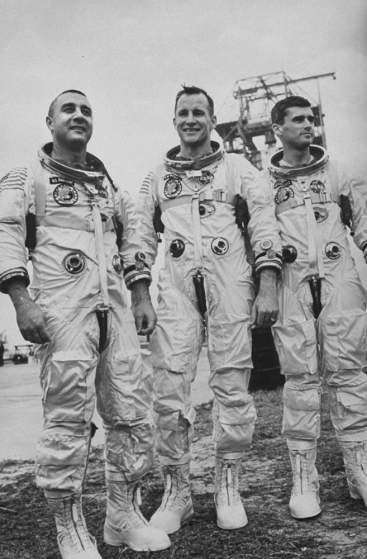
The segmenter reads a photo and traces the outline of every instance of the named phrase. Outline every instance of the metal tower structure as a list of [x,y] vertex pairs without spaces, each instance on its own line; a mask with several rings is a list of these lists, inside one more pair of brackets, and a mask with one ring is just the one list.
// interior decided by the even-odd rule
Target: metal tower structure
[[254,138],[262,137],[266,153],[270,153],[275,147],[276,139],[272,129],[270,114],[272,106],[277,102],[278,98],[293,95],[304,95],[295,84],[316,79],[318,96],[317,100],[310,99],[315,117],[315,143],[326,146],[326,139],[319,83],[320,79],[328,77],[336,79],[335,72],[314,75],[293,79],[284,72],[283,71],[245,78],[236,81],[233,94],[239,105],[239,117],[235,120],[217,124],[216,130],[223,140],[225,151],[230,152],[241,153],[261,170],[264,162],[261,151],[254,142]]

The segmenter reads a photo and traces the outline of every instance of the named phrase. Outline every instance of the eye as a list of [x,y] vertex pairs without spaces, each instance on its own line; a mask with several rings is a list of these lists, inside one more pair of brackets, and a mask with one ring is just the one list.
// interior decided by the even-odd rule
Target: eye
[[84,115],[89,116],[93,115],[92,114],[92,112],[90,108],[88,107],[82,107],[81,111]]

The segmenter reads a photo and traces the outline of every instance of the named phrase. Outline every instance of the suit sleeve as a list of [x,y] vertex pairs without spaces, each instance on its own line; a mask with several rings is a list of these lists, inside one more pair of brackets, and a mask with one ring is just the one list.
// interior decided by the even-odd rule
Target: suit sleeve
[[12,170],[0,180],[0,291],[7,293],[7,283],[10,279],[19,278],[23,280],[27,287],[29,284],[29,277],[27,269],[28,253],[25,245],[26,235],[26,215],[28,203],[27,200],[27,189],[30,179],[28,168],[17,168]]
[[269,182],[266,180],[265,175],[261,173],[245,160],[241,170],[241,182],[242,196],[246,199],[248,206],[250,218],[248,225],[248,230],[255,259],[254,267],[256,274],[265,268],[273,268],[280,272],[282,266],[281,243],[279,230],[275,215],[274,203]]
[[135,282],[143,280],[151,283],[151,278],[150,269],[142,246],[139,228],[138,216],[135,205],[129,193],[125,191],[120,193],[119,200],[119,205],[117,214],[121,227],[122,232],[119,240],[120,250],[120,255],[123,265],[124,280],[129,290]]
[[153,266],[157,255],[158,247],[158,236],[154,225],[156,213],[158,209],[157,180],[155,173],[152,172],[147,175],[143,182],[139,192],[137,207],[138,208],[139,228],[142,245],[142,248],[147,258],[147,262],[150,268]]
[[338,166],[339,184],[340,194],[348,197],[351,210],[351,214],[353,231],[353,238],[356,245],[364,253],[365,259],[367,255],[367,183],[361,178],[357,177],[353,177],[344,169]]

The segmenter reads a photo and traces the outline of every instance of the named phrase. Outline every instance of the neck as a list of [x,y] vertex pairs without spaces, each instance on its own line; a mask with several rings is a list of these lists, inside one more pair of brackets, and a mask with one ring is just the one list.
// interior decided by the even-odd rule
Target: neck
[[204,144],[200,145],[184,145],[181,143],[180,151],[178,155],[185,158],[195,160],[200,158],[205,155],[212,153],[211,145],[210,140]]
[[301,166],[306,165],[310,162],[312,158],[309,147],[299,150],[288,146],[284,148],[283,155],[283,159],[285,162],[293,167],[297,167]]
[[86,158],[87,152],[85,146],[81,149],[72,150],[56,143],[53,143],[53,146],[51,156],[53,159],[70,167],[77,168],[86,169],[87,165]]

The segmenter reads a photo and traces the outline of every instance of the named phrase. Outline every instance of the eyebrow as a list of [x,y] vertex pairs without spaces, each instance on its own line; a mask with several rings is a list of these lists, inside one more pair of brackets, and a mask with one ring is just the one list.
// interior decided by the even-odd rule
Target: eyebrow
[[[206,109],[202,108],[196,107],[198,108],[194,108],[193,107],[192,112],[205,112],[205,110]],[[190,110],[187,108],[182,108],[177,110],[178,113],[184,112],[188,112]]]
[[[61,105],[61,109],[72,106],[76,106],[78,104],[74,102],[66,102]],[[83,104],[79,106],[83,109],[87,109],[92,112],[92,108],[89,105]]]
[[312,113],[312,115],[305,115],[301,114],[303,115],[296,115],[292,117],[292,120],[299,119],[315,119],[315,117]]

